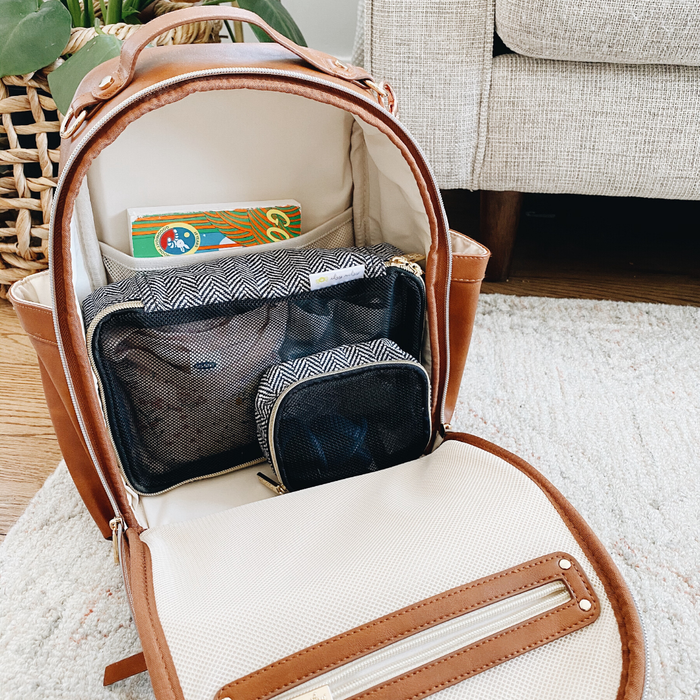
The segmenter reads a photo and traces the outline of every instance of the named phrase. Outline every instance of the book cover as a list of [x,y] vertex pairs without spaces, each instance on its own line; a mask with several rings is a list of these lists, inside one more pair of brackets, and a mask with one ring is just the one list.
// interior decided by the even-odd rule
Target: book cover
[[246,247],[276,242],[299,236],[301,232],[301,205],[294,200],[275,200],[275,201],[138,208],[128,210],[133,256],[139,258],[177,256],[225,249],[231,247]]

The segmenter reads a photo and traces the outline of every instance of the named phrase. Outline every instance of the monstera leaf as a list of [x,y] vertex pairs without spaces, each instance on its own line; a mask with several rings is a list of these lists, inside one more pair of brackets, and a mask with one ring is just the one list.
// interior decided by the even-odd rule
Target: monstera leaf
[[0,0],[0,77],[8,75],[20,75],[33,72],[50,64],[58,58],[69,41],[71,26],[71,15],[59,0]]
[[122,42],[116,37],[102,33],[91,40],[57,69],[49,74],[48,80],[52,95],[58,108],[62,113],[66,114],[76,90],[82,80],[93,68],[110,59],[119,56]]

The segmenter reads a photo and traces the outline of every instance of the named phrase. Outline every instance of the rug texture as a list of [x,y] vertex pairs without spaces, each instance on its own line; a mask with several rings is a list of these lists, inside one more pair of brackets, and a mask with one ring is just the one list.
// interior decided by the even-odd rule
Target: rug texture
[[[700,698],[700,309],[657,305],[494,296],[483,296],[453,428],[477,434],[518,454],[544,473],[576,506],[607,546],[633,590],[646,625],[650,661],[647,700]],[[43,487],[0,548],[0,699],[48,698],[138,700],[154,697],[146,674],[102,689],[103,666],[140,650],[117,567],[112,562],[110,545],[100,537],[62,465]]]

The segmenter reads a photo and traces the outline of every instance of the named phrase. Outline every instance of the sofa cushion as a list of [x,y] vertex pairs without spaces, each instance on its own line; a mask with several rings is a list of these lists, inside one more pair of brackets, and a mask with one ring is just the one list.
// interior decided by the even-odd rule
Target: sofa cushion
[[700,68],[677,66],[608,64],[542,60],[507,54],[493,59],[485,153],[473,189],[700,200],[700,141],[697,134],[700,121]]
[[700,3],[696,0],[496,0],[496,22],[497,32],[509,48],[519,54],[532,57],[566,60],[636,64],[642,63],[700,66]]

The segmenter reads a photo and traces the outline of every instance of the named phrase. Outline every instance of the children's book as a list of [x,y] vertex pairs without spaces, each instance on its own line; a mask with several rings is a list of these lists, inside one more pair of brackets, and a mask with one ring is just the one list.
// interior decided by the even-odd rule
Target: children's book
[[245,247],[276,242],[299,236],[301,232],[301,205],[296,200],[276,200],[272,201],[218,204],[180,205],[128,209],[133,257],[142,258],[165,256],[176,256],[221,250],[232,247]]

